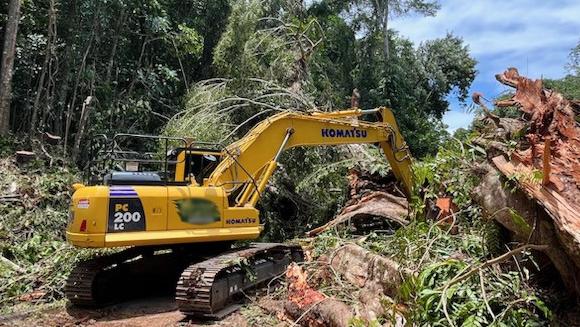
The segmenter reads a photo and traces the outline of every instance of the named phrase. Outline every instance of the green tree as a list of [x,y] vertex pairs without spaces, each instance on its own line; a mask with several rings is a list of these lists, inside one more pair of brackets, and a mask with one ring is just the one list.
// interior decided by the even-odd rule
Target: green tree
[[569,62],[566,66],[571,75],[580,76],[580,42],[578,42],[576,46],[572,49],[569,55]]
[[569,55],[569,60],[565,67],[568,70],[569,74],[560,79],[550,79],[544,80],[544,85],[548,88],[553,89],[563,94],[567,99],[574,100],[580,100],[580,41],[571,51]]
[[[381,50],[381,39],[379,35],[373,34],[359,40],[357,67],[355,71],[355,85],[360,89],[362,107],[369,108],[385,105],[392,107],[410,149],[416,157],[421,157],[435,152],[439,143],[447,136],[441,120],[443,115],[448,109],[447,96],[454,90],[460,100],[465,100],[468,94],[468,89],[476,74],[475,66],[476,61],[469,55],[469,51],[460,38],[448,34],[445,38],[425,42],[416,50],[410,41],[396,35],[392,36],[393,51],[388,60]],[[385,66],[387,59],[390,64]]]
[[438,1],[420,0],[356,0],[352,2],[350,10],[358,13],[358,20],[361,25],[366,27],[370,33],[381,33],[383,38],[383,50],[385,58],[389,58],[390,49],[389,48],[389,37],[388,33],[389,21],[390,16],[400,17],[412,13],[416,13],[428,16],[434,16],[440,7]]

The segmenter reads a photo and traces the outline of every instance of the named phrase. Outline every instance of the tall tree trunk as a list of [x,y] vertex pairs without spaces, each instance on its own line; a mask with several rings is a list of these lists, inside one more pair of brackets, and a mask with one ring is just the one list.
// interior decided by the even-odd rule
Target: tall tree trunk
[[45,78],[47,74],[51,75],[50,69],[56,35],[56,13],[55,2],[54,0],[50,0],[48,13],[49,19],[47,31],[47,42],[44,61],[34,101],[31,121],[30,132],[31,137],[36,134],[36,130],[38,118],[38,114],[41,97],[43,93],[43,89],[46,96],[46,100],[48,100],[50,91],[49,88],[51,80],[45,88]]
[[81,141],[83,139],[87,122],[90,115],[91,114],[93,97],[94,96],[90,95],[84,100],[82,107],[81,116],[79,121],[78,130],[75,136],[74,144],[72,152],[72,162],[74,163],[77,161],[79,153]]
[[114,64],[118,46],[119,40],[121,36],[122,30],[123,25],[126,18],[126,12],[125,8],[122,8],[119,16],[116,23],[115,33],[114,35],[113,44],[110,55],[108,65],[107,64],[105,83],[103,83],[107,85],[110,83]]
[[374,24],[374,28],[382,32],[383,36],[383,52],[386,59],[388,59],[389,55],[389,50],[388,27],[389,3],[390,0],[374,0],[373,4],[375,20]]
[[383,38],[383,49],[385,56],[386,59],[390,58],[389,57],[389,46],[388,29],[388,25],[389,5],[388,0],[384,0],[384,4],[382,22]]
[[2,59],[0,69],[0,135],[5,135],[9,132],[10,120],[10,106],[12,95],[12,84],[13,68],[15,56],[15,50],[17,33],[20,16],[21,0],[10,0],[8,11],[8,19],[6,25],[4,39],[4,43],[2,55]]
[[77,74],[72,96],[71,102],[68,106],[66,116],[65,131],[63,147],[63,153],[67,155],[67,146],[69,138],[69,131],[72,120],[73,113],[78,90],[82,74],[84,72],[86,61],[92,45],[93,37],[94,33],[89,40],[85,51],[83,57],[79,70]]
[[64,71],[64,81],[60,81],[60,88],[58,92],[58,99],[56,103],[55,118],[54,120],[53,133],[62,136],[64,132],[64,127],[63,120],[66,120],[66,116],[64,115],[66,107],[67,99],[70,87],[69,85],[73,74],[71,70],[72,54],[72,42],[67,42],[64,52],[64,62],[62,66]]

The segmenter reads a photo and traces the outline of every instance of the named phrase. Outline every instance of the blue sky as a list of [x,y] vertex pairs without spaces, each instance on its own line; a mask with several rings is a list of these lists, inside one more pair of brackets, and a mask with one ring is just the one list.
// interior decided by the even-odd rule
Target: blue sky
[[[487,98],[493,98],[508,89],[495,81],[494,75],[512,66],[518,68],[521,73],[534,78],[558,78],[566,75],[565,66],[570,51],[580,40],[580,0],[474,0],[470,1],[460,0],[440,0],[441,8],[436,17],[427,17],[411,16],[392,19],[390,27],[417,44],[426,40],[443,37],[449,32],[462,37],[471,50],[472,55],[478,62],[477,68],[478,74],[470,91],[481,91]],[[452,101],[451,111],[445,115],[444,122],[449,126],[448,130],[452,131],[460,127],[467,127],[474,117],[456,102]]]

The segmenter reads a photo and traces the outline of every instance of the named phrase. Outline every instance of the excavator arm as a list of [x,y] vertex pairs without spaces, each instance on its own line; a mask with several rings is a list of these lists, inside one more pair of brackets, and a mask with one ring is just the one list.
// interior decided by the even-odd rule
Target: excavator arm
[[[280,154],[286,149],[299,146],[327,146],[349,144],[378,144],[382,149],[396,177],[401,183],[407,196],[410,196],[412,189],[411,156],[393,115],[389,109],[383,107],[371,110],[356,109],[326,113],[320,112],[308,114],[293,112],[283,112],[268,118],[257,125],[244,137],[224,149],[226,156],[205,183],[206,186],[224,187],[229,197],[234,197],[235,207],[255,206],[269,179],[275,171]],[[369,113],[379,113],[380,122],[359,121],[358,117]]]

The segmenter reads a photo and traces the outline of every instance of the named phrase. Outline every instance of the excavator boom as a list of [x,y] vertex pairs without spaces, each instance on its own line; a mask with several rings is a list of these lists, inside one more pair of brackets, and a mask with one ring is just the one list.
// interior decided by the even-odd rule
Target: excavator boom
[[[225,149],[226,157],[217,167],[207,182],[207,186],[224,187],[228,196],[243,186],[244,190],[236,200],[237,206],[255,205],[256,194],[262,192],[275,167],[272,162],[277,162],[277,157],[283,150],[300,146],[327,146],[347,144],[378,144],[384,152],[397,179],[402,183],[405,193],[409,196],[412,190],[411,157],[391,111],[386,108],[365,111],[358,109],[326,113],[318,112],[310,115],[294,112],[282,112],[263,121],[253,128],[246,136],[229,146]],[[358,117],[370,113],[378,113],[382,121],[374,122],[358,121]]]
[[[402,184],[406,194],[410,196],[412,187],[411,174],[411,157],[391,111],[386,108],[365,111],[358,109],[326,113],[316,113],[309,115],[293,112],[284,112],[266,119],[253,128],[245,137],[232,144],[225,149],[227,156],[217,167],[206,183],[210,186],[224,187],[229,195],[241,186],[250,189],[269,177],[266,173],[270,162],[283,150],[300,146],[309,146],[375,143],[379,144],[386,156],[396,177]],[[377,112],[383,120],[378,122],[372,122],[360,121],[355,118],[373,112]],[[242,206],[248,203],[237,203]]]

